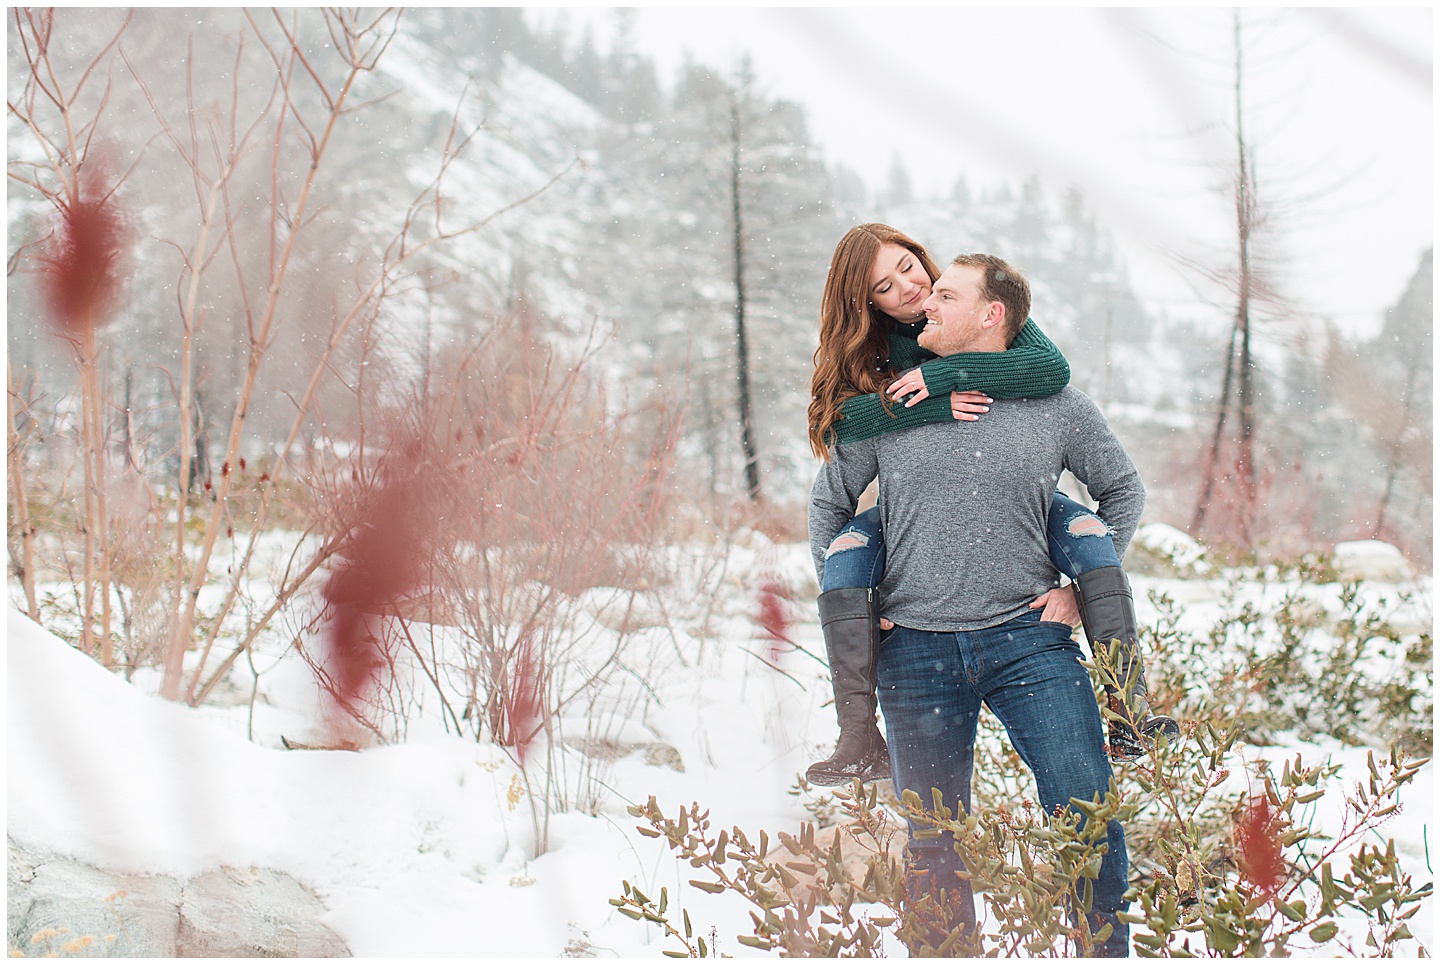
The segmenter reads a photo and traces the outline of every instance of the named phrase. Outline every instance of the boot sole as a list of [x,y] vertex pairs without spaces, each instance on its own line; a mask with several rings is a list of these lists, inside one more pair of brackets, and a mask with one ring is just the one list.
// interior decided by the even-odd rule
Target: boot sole
[[1173,742],[1178,739],[1180,732],[1179,724],[1172,718],[1161,716],[1152,716],[1141,728],[1142,734],[1153,741],[1159,737],[1164,736]]
[[806,771],[805,778],[808,783],[815,786],[830,787],[847,785],[858,778],[864,785],[880,780],[887,780],[891,777],[888,764],[882,769],[877,762],[871,762],[862,767],[840,771],[811,768]]
[[[1129,763],[1140,759],[1150,753],[1150,746],[1135,737],[1118,740],[1112,738],[1107,745],[1107,751],[1111,761],[1117,763]],[[1141,730],[1141,735],[1149,745],[1153,745],[1162,735],[1173,743],[1180,737],[1180,727],[1171,717],[1155,716],[1149,719]]]
[[820,787],[835,787],[848,785],[858,778],[862,784],[869,784],[877,781],[890,779],[890,773],[871,772],[863,774],[848,774],[842,775],[826,774],[813,776],[807,773],[806,780],[810,785]]

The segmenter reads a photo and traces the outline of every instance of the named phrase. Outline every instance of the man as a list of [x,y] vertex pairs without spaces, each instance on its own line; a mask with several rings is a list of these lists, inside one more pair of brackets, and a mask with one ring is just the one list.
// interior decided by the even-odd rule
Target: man
[[[876,668],[896,790],[913,789],[928,803],[932,787],[969,810],[974,738],[981,703],[992,709],[1036,779],[1039,798],[1047,811],[1106,792],[1113,778],[1092,685],[1071,632],[1078,615],[1068,589],[1053,589],[1058,577],[1047,553],[1046,524],[1050,499],[1062,471],[1069,469],[1095,496],[1121,556],[1144,509],[1144,489],[1133,463],[1091,400],[1071,387],[1053,396],[997,403],[983,419],[925,425],[838,447],[817,475],[810,502],[810,539],[818,573],[831,540],[854,514],[857,499],[871,479],[879,477],[879,506],[888,554],[881,588],[883,625],[894,624],[881,640]],[[993,255],[962,255],[940,275],[923,307],[928,321],[918,343],[936,354],[1003,351],[1029,315],[1030,287],[1020,272]],[[1095,926],[1109,921],[1114,932],[1096,954],[1124,956],[1128,949],[1128,927],[1113,914],[1124,907],[1128,863],[1122,827],[1112,820],[1107,829],[1108,848],[1094,891]],[[973,896],[948,838],[912,839],[909,849],[914,869],[959,896],[967,922],[974,922]],[[1031,605],[1044,596],[1044,613]]]

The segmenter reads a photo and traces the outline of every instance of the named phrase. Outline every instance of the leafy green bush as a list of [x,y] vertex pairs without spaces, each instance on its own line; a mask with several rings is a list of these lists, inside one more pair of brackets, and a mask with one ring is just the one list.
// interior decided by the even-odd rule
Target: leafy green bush
[[[1158,613],[1154,623],[1141,629],[1148,676],[1158,707],[1180,720],[1240,722],[1246,742],[1270,744],[1287,734],[1306,740],[1326,735],[1351,746],[1387,746],[1398,741],[1409,754],[1430,756],[1433,751],[1433,639],[1429,630],[1403,629],[1385,613],[1414,604],[1413,596],[1396,591],[1393,596],[1363,592],[1363,584],[1277,583],[1271,570],[1247,574],[1245,599],[1231,587],[1218,617],[1204,633],[1183,629],[1184,611],[1170,595],[1151,591],[1150,601]],[[1278,597],[1270,607],[1255,602]]]

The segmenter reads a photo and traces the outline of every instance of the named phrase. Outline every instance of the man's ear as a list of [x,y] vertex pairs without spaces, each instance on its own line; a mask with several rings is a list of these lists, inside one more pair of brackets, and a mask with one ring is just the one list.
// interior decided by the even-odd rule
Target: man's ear
[[991,301],[987,307],[987,313],[981,324],[982,329],[992,329],[998,326],[1003,326],[1006,308],[1003,302],[997,301]]

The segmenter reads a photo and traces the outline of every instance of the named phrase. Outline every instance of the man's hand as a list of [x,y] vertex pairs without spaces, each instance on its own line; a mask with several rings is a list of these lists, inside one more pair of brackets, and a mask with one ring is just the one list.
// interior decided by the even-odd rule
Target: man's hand
[[893,629],[895,625],[893,622],[886,618],[881,617],[879,621],[879,625],[882,630],[888,630]]
[[1081,623],[1080,615],[1073,585],[1068,585],[1052,589],[1036,598],[1029,606],[1033,609],[1043,607],[1042,622],[1053,622],[1062,623],[1073,628]]
[[956,420],[965,421],[977,421],[980,413],[989,412],[989,405],[993,400],[984,393],[973,390],[951,393],[951,407],[952,415]]

